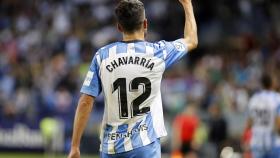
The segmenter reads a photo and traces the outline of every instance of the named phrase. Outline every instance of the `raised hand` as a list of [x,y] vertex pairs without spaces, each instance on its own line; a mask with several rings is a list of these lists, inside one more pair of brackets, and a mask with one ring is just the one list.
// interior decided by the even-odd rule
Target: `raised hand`
[[187,45],[188,49],[188,51],[190,51],[196,48],[198,44],[197,29],[196,23],[193,10],[192,1],[190,0],[179,0],[179,1],[182,5],[184,9],[185,13],[186,20],[185,21],[184,38],[185,44]]

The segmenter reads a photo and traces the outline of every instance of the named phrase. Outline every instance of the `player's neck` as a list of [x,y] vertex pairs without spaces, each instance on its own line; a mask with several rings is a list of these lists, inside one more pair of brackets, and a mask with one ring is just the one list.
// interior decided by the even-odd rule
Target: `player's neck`
[[123,33],[123,41],[128,41],[141,40],[145,40],[145,36],[143,32],[141,31],[137,32],[127,34],[129,33]]

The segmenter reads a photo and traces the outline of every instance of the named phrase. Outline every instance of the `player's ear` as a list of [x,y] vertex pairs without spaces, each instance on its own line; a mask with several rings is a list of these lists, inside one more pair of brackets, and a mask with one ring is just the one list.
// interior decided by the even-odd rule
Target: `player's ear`
[[146,32],[148,28],[148,23],[146,18],[143,22],[143,27]]
[[118,23],[117,22],[117,27],[118,31],[123,32],[124,32],[122,26]]

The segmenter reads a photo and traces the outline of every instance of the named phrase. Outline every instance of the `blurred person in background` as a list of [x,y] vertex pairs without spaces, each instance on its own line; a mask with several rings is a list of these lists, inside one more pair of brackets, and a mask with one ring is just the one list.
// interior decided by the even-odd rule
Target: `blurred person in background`
[[101,134],[100,157],[105,158],[133,158],[157,158],[161,157],[160,138],[167,135],[164,123],[160,87],[162,76],[164,71],[179,60],[190,51],[196,48],[198,43],[196,24],[191,0],[179,0],[183,7],[185,12],[185,21],[184,38],[171,42],[162,41],[155,43],[150,43],[145,41],[145,34],[147,31],[147,20],[145,16],[145,11],[143,3],[138,0],[121,0],[116,8],[117,24],[118,29],[123,35],[123,41],[112,43],[98,50],[94,57],[81,90],[82,94],[80,98],[75,117],[71,151],[68,158],[80,158],[80,141],[90,115],[95,99],[103,90],[105,101],[105,107],[103,123],[101,130]]
[[252,154],[250,148],[250,142],[252,138],[252,132],[251,128],[246,128],[243,133],[243,134],[241,138],[241,144],[243,151],[243,157],[246,158],[252,158]]
[[252,158],[276,158],[280,157],[280,98],[280,94],[273,90],[274,84],[270,75],[268,74],[264,74],[261,78],[261,82],[263,89],[259,92],[253,95],[249,103],[249,109],[248,114],[249,116],[245,130],[252,129],[252,134],[250,142],[250,147],[252,154]]
[[221,107],[215,104],[211,104],[213,105],[210,105],[208,110],[210,115],[209,124],[209,142],[214,144],[216,151],[217,156],[218,156],[224,146],[225,142],[227,138],[227,123],[221,111]]
[[185,157],[188,158],[195,158],[197,157],[197,153],[198,148],[195,141],[194,142],[195,137],[195,133],[199,126],[199,118],[196,111],[197,110],[195,104],[188,104],[181,114],[177,115],[173,123],[173,135],[174,139],[172,139],[174,155],[175,154],[179,152]]

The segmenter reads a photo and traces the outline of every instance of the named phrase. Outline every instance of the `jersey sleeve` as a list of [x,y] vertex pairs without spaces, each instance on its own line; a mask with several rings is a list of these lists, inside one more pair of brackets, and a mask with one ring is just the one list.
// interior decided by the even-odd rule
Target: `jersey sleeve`
[[101,93],[102,89],[101,82],[99,74],[99,64],[98,64],[96,56],[93,59],[88,72],[87,73],[87,74],[81,89],[81,93],[83,93],[92,96],[96,97]]
[[164,41],[160,41],[159,44],[162,48],[163,46],[163,51],[166,68],[170,67],[171,66],[179,60],[185,55],[187,54],[187,47],[183,39],[179,39],[171,42]]
[[278,95],[277,102],[276,112],[278,117],[280,117],[280,95]]
[[276,109],[277,115],[279,118],[280,116],[280,104],[279,102]]

